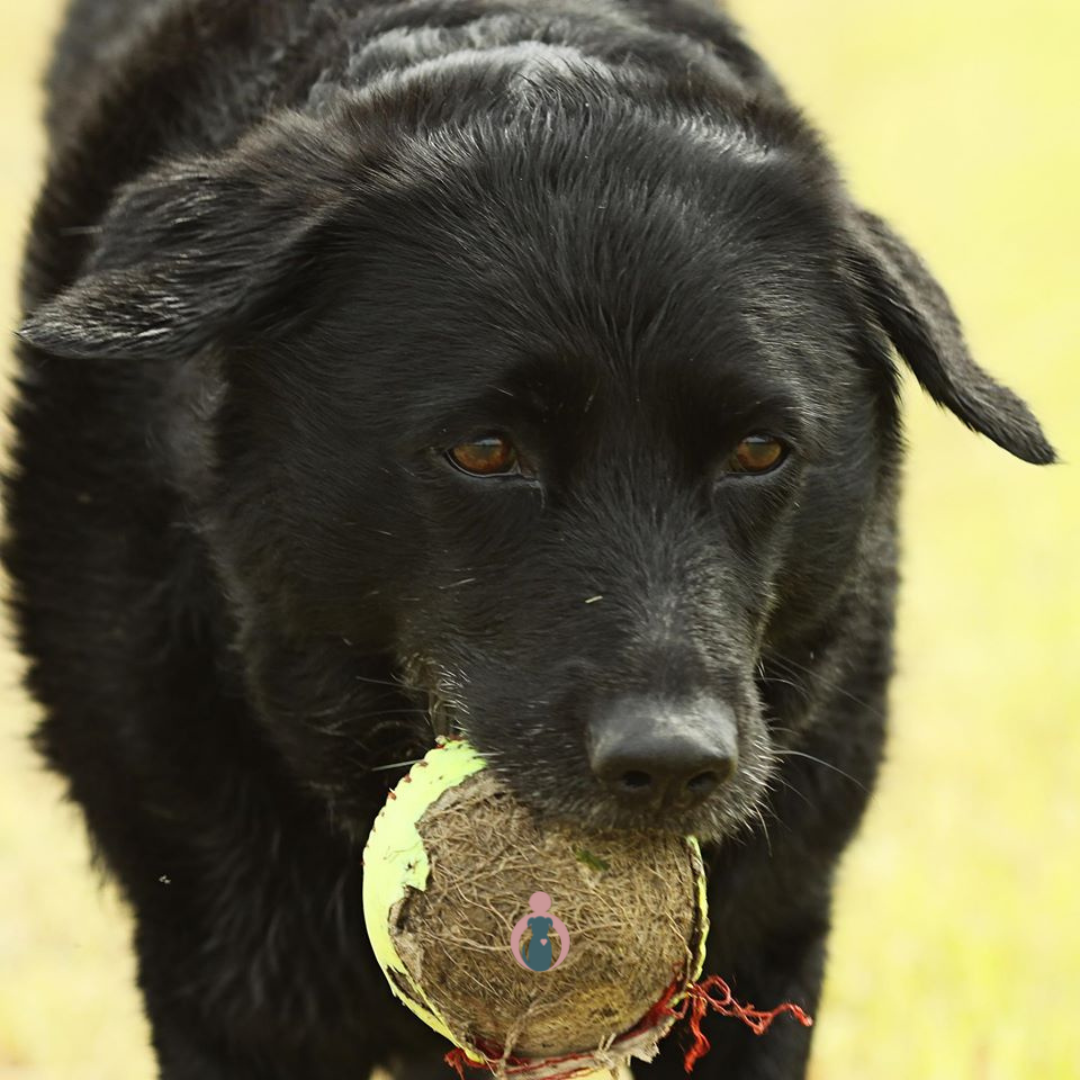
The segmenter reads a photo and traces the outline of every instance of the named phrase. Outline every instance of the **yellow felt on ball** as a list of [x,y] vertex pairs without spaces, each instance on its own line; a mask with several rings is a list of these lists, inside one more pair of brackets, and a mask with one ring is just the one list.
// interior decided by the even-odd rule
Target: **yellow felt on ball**
[[367,930],[376,957],[388,977],[391,989],[407,1006],[431,1027],[453,1042],[454,1037],[429,1002],[421,987],[414,983],[392,940],[389,913],[406,895],[407,889],[425,890],[431,866],[416,823],[438,797],[484,767],[485,763],[464,740],[446,741],[426,755],[421,767],[414,766],[408,775],[394,790],[393,796],[379,814],[364,849],[363,905]]
[[[495,1073],[539,1080],[610,1069],[635,1057],[650,1061],[674,1020],[669,1011],[652,1008],[665,997],[670,1010],[701,973],[708,925],[703,864],[696,839],[659,832],[588,832],[540,821],[505,788],[465,740],[442,740],[396,787],[377,818],[364,851],[364,914],[373,949],[394,994],[427,1024],[463,1050],[474,1063],[488,1065]],[[562,960],[531,971],[510,946],[514,929],[527,944],[530,895],[547,893],[560,930],[542,943],[557,956],[568,941]]]

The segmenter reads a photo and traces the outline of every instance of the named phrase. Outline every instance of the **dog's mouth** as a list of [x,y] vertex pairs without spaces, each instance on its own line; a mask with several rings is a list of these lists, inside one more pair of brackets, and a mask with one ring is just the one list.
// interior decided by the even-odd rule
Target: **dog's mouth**
[[[660,831],[697,837],[701,840],[717,842],[764,825],[764,799],[776,762],[767,749],[767,740],[752,738],[742,752],[744,763],[724,793],[696,807],[662,810],[628,806],[602,791],[585,762],[538,761],[521,762],[506,754],[476,746],[493,772],[521,803],[533,811],[539,823],[590,831]],[[417,710],[426,716],[428,728],[407,755],[398,755],[394,760],[372,767],[384,775],[389,788],[397,784],[419,760],[443,738],[469,738],[468,711],[461,707],[460,698],[432,688],[423,695],[423,704]]]
[[415,654],[401,665],[399,677],[404,693],[416,704],[418,721],[415,749],[375,768],[384,773],[391,787],[442,738],[466,738],[472,743],[501,782],[544,823],[594,831],[661,831],[695,836],[704,841],[722,841],[754,829],[765,828],[766,796],[779,763],[764,723],[756,711],[740,726],[739,767],[723,791],[694,807],[662,809],[632,806],[602,790],[585,759],[553,753],[523,757],[487,747],[473,732],[482,718],[471,714],[465,690],[469,682],[464,673],[451,671],[429,658]]
[[430,722],[434,743],[434,739],[443,738],[457,738],[464,737],[465,733],[461,718],[461,710],[454,701],[438,692],[433,692],[429,694],[426,711]]
[[[461,682],[434,662],[415,654],[400,666],[394,676],[404,699],[411,704],[411,709],[400,709],[397,727],[403,736],[381,750],[378,761],[370,766],[370,771],[382,774],[388,786],[392,787],[443,738],[467,738],[464,721],[467,710],[460,691]],[[399,720],[402,713],[411,714],[407,721]]]
[[406,696],[413,700],[428,718],[433,747],[437,736],[450,737],[463,736],[465,732],[464,720],[468,713],[463,690],[467,681],[463,673],[453,672],[430,657],[416,653],[409,656],[400,665],[398,679]]
[[523,781],[520,772],[497,758],[490,767],[522,803],[533,810],[539,822],[592,832],[620,831],[651,832],[659,831],[682,836],[696,836],[700,841],[721,842],[766,827],[766,796],[773,767],[771,762],[766,770],[753,777],[748,771],[740,776],[729,790],[690,808],[659,810],[629,806],[603,792],[590,775],[570,780],[561,779],[555,788]]

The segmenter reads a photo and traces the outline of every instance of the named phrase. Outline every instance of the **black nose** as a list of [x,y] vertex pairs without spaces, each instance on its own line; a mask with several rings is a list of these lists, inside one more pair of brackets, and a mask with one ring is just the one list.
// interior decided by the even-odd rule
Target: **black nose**
[[685,807],[702,801],[732,776],[737,766],[737,724],[733,708],[706,696],[683,704],[646,696],[625,696],[600,703],[593,711],[587,728],[587,744],[591,769],[605,787],[625,801],[644,807]]

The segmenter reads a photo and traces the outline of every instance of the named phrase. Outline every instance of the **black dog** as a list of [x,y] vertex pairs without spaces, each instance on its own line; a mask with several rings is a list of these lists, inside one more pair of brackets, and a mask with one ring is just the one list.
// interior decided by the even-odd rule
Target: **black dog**
[[[971,362],[948,300],[920,261],[882,221],[852,204],[819,140],[724,14],[685,0],[75,0],[50,77],[48,174],[28,245],[4,557],[29,688],[46,710],[37,742],[85,812],[99,853],[135,909],[140,979],[164,1078],[360,1078],[377,1062],[406,1074],[439,1068],[446,1045],[393,1000],[369,953],[360,904],[360,845],[388,789],[440,731],[462,730],[536,812],[593,827],[657,827],[700,835],[710,862],[712,928],[707,966],[754,1003],[817,1006],[835,863],[859,823],[881,757],[896,581],[896,503],[902,450],[893,345],[929,393],[971,427],[1028,462],[1055,458],[1027,407]],[[702,1076],[802,1077],[810,1032],[783,1019],[761,1040],[733,1021],[716,1020]],[[640,1072],[682,1074],[677,1044]]]

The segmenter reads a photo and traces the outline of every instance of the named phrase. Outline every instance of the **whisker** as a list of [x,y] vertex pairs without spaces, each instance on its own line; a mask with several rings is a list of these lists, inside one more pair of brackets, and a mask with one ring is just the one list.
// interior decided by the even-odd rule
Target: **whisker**
[[797,729],[773,723],[773,719],[780,719],[777,717],[771,717],[767,719],[771,731],[797,736],[804,733]]
[[830,769],[849,780],[865,792],[869,792],[869,789],[856,778],[842,769],[829,762],[810,754],[799,751],[787,749],[779,749],[775,752],[780,756],[794,756],[804,758]]
[[763,832],[765,837],[770,859],[773,857],[773,853],[771,839],[766,821],[760,805],[755,808],[755,814],[761,824]]
[[423,693],[425,688],[412,684],[403,679],[394,679],[390,680],[375,678],[374,677],[355,674],[353,677],[354,681],[362,682],[368,685],[372,685],[379,686],[398,691],[404,690],[419,693]]
[[792,680],[783,678],[776,676],[769,676],[761,675],[761,681],[765,683],[772,683],[789,686],[804,696],[810,696],[807,687]]
[[886,719],[885,715],[870,702],[851,693],[839,684],[821,672],[807,667],[787,657],[776,656],[771,658],[770,662],[786,668],[789,674],[795,674],[799,671],[818,681],[826,687],[844,696],[863,707],[868,709],[878,718],[882,720]]
[[[807,794],[800,788],[793,784],[781,774],[777,773],[774,778],[777,784],[781,786],[786,790],[800,797],[807,805],[813,808],[813,802]],[[781,819],[776,814],[776,820],[782,823]]]

